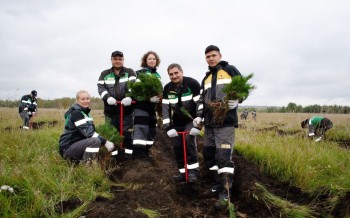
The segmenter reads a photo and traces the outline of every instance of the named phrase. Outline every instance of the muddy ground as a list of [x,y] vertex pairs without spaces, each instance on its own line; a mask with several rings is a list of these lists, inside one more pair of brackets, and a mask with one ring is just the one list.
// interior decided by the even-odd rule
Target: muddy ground
[[[175,184],[171,179],[172,176],[177,175],[178,171],[176,168],[172,147],[165,133],[161,129],[158,133],[155,146],[150,150],[153,157],[152,161],[138,160],[133,160],[124,162],[115,166],[108,171],[108,175],[111,180],[115,182],[115,186],[110,188],[115,198],[111,199],[99,197],[89,206],[89,210],[83,216],[87,218],[101,217],[149,217],[141,212],[137,209],[143,208],[157,211],[161,217],[229,217],[228,211],[218,211],[214,209],[215,198],[206,199],[201,196],[202,193],[210,188],[210,179],[204,166],[202,159],[200,157],[201,175],[199,182],[195,185],[183,184]],[[275,179],[264,175],[259,170],[259,166],[246,159],[234,152],[233,157],[235,164],[235,170],[233,187],[231,201],[234,204],[236,217],[260,217],[264,218],[273,217],[281,217],[280,210],[257,198],[254,194],[256,190],[255,182],[259,183],[266,187],[271,193],[295,203],[308,204],[316,199],[311,199],[299,189],[291,186],[287,183],[282,183]],[[202,138],[198,136],[197,140],[199,152],[203,144]],[[344,210],[344,206],[340,205],[341,209],[334,217],[342,217]],[[120,185],[121,183],[128,184],[134,184],[126,188]],[[71,206],[68,202],[66,210]]]

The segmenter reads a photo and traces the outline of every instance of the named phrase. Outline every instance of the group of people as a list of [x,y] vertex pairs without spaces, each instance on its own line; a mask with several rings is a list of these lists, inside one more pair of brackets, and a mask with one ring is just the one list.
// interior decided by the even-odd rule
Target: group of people
[[[141,74],[154,75],[160,79],[160,75],[157,71],[160,61],[158,54],[152,50],[143,55],[141,62],[142,69],[135,72],[132,68],[124,67],[124,54],[120,51],[116,51],[111,54],[111,61],[112,67],[101,72],[97,84],[99,94],[104,103],[105,122],[111,124],[119,131],[122,124],[124,150],[118,150],[114,144],[97,133],[90,112],[90,94],[84,90],[77,91],[76,101],[65,114],[65,122],[64,131],[59,140],[59,153],[65,159],[78,162],[91,160],[96,157],[102,145],[113,155],[122,155],[129,160],[150,158],[150,149],[155,142],[157,120],[156,107],[161,103],[162,111],[162,119],[163,127],[173,144],[175,159],[179,173],[172,179],[177,182],[197,182],[199,175],[198,150],[197,151],[196,137],[204,126],[204,136],[203,155],[205,164],[212,176],[212,187],[204,195],[213,197],[217,196],[218,200],[215,204],[216,209],[223,209],[227,207],[233,180],[234,166],[232,155],[235,138],[235,130],[238,126],[237,106],[236,99],[228,99],[228,111],[220,122],[214,119],[213,110],[207,103],[212,102],[220,102],[226,95],[222,90],[231,80],[235,76],[241,75],[237,68],[222,60],[222,55],[218,46],[210,45],[205,50],[205,58],[208,65],[208,69],[201,83],[190,77],[185,76],[182,67],[176,63],[170,64],[166,70],[171,81],[163,87],[162,96],[153,96],[145,101],[137,101],[126,95],[129,91],[127,82],[141,82],[138,78]],[[29,95],[23,96],[19,108],[19,112],[24,122],[23,129],[29,129],[29,118],[37,113],[36,102],[37,91],[33,90]],[[326,118],[316,116],[301,123],[303,128],[309,127],[311,137],[317,134],[322,136],[328,129],[332,128],[332,122]],[[186,152],[186,165],[185,165],[182,135],[185,134]],[[120,113],[123,106],[123,114]]]
[[[161,104],[163,127],[173,144],[175,158],[179,174],[173,177],[174,182],[194,182],[198,181],[199,171],[198,155],[196,137],[204,126],[204,139],[203,154],[205,163],[212,174],[213,185],[206,195],[217,196],[218,200],[215,205],[218,209],[227,208],[229,193],[232,184],[234,169],[232,158],[235,136],[235,129],[238,125],[237,106],[235,99],[229,99],[229,109],[223,122],[217,122],[213,118],[212,109],[208,106],[208,102],[221,101],[225,95],[222,91],[223,87],[230,82],[232,77],[242,75],[235,67],[221,60],[222,56],[217,46],[211,45],[205,49],[205,58],[209,68],[201,83],[190,77],[185,76],[182,67],[176,63],[169,65],[167,69],[170,82],[163,87],[162,96],[154,96],[145,101],[139,101],[127,96],[128,91],[127,82],[139,82],[138,77],[142,74],[155,74],[160,80],[160,75],[157,71],[160,61],[158,54],[152,50],[143,55],[141,62],[142,69],[135,72],[132,68],[124,67],[124,54],[120,51],[113,52],[111,56],[112,67],[102,72],[99,77],[97,85],[100,96],[104,103],[105,122],[111,124],[120,131],[121,106],[123,109],[123,141],[124,149],[118,151],[113,143],[104,138],[96,132],[90,112],[90,96],[88,92],[83,90],[79,91],[76,96],[76,102],[65,114],[66,121],[64,131],[59,140],[59,151],[63,158],[71,160],[88,160],[95,156],[103,144],[112,155],[120,155],[121,151],[126,159],[150,159],[149,149],[153,146],[156,134],[157,117],[156,106]],[[187,163],[185,167],[182,134],[185,134],[186,145]]]

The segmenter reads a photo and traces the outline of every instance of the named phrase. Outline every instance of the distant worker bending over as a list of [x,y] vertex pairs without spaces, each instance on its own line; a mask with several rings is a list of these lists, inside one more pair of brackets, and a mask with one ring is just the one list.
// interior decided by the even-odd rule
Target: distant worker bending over
[[324,136],[326,131],[327,131],[333,127],[333,125],[332,121],[327,118],[320,116],[315,116],[310,119],[307,119],[301,122],[301,127],[304,128],[308,128],[309,130],[308,136],[312,138],[316,136],[317,137],[319,137],[315,140],[318,141]]

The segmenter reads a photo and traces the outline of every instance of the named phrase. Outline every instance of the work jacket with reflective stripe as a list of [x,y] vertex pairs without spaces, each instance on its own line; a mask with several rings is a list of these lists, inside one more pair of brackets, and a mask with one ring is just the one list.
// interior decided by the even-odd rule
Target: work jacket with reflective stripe
[[[111,116],[120,116],[120,108],[121,104],[115,105],[109,105],[106,100],[110,97],[114,97],[117,101],[121,101],[125,96],[128,91],[127,82],[135,82],[136,78],[136,75],[133,69],[123,67],[120,71],[119,75],[115,75],[113,68],[107,69],[101,73],[97,83],[98,89],[100,96],[104,103],[104,114]],[[124,114],[130,114],[133,108],[132,106],[124,107]]]
[[[222,101],[222,99],[227,95],[221,91],[225,86],[227,84],[231,83],[232,77],[241,75],[240,73],[234,66],[230,65],[226,61],[222,61],[215,67],[209,67],[209,70],[203,80],[201,84],[201,91],[200,98],[197,105],[197,117],[201,117],[204,118],[204,125],[207,127],[227,127],[231,126],[238,127],[238,123],[237,108],[228,111],[226,115],[223,123],[218,123],[213,119],[212,110],[208,106],[209,101],[216,102]],[[228,99],[231,100],[236,100],[234,99]]]
[[19,107],[19,113],[23,112],[24,111],[33,112],[37,112],[37,100],[34,96],[33,98],[30,94],[28,95],[24,95],[21,99],[21,101]]
[[88,138],[97,137],[101,140],[101,144],[105,144],[106,140],[96,132],[92,117],[90,115],[90,108],[83,108],[76,103],[64,114],[65,122],[64,133],[60,136],[59,143],[59,149],[61,156],[67,148],[74,143],[81,140]]
[[188,77],[183,77],[183,81],[181,85],[177,86],[171,82],[165,85],[163,91],[162,108],[163,128],[167,131],[175,127],[172,125],[179,126],[184,126],[195,118],[196,118],[196,104],[199,99],[200,89],[200,85],[195,79]]

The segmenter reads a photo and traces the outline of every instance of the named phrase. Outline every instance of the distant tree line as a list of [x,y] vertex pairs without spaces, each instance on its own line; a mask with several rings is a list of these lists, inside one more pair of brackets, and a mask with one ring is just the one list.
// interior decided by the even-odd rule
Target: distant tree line
[[285,108],[285,106],[281,107],[267,107],[265,112],[274,113],[322,113],[343,114],[349,114],[350,112],[350,108],[349,106],[331,105],[323,105],[323,106],[315,104],[316,105],[311,105],[303,107],[302,105],[298,105],[295,103],[290,102]]
[[[47,100],[39,98],[37,99],[38,107],[39,108],[53,108],[66,109],[70,107],[76,100],[75,98],[71,98],[65,97],[66,98],[62,98],[51,100]],[[20,100],[13,101],[9,100],[0,100],[0,107],[18,107],[20,103]],[[101,99],[96,97],[92,97],[91,100],[91,108],[96,109],[103,109],[103,103]]]
[[[350,114],[350,106],[328,105],[311,105],[303,107],[302,105],[298,105],[295,103],[290,102],[287,106],[278,107],[274,106],[261,108],[257,107],[248,107],[249,111],[255,110],[260,112],[277,113],[323,113],[344,114]],[[67,109],[75,102],[75,98],[69,98],[65,97],[65,98],[56,99],[52,100],[46,100],[38,98],[38,108],[54,108]],[[91,109],[103,109],[103,103],[101,99],[96,97],[91,97]],[[18,107],[20,100],[15,101],[7,100],[0,100],[0,107]],[[245,107],[240,107],[240,111],[244,109]]]

